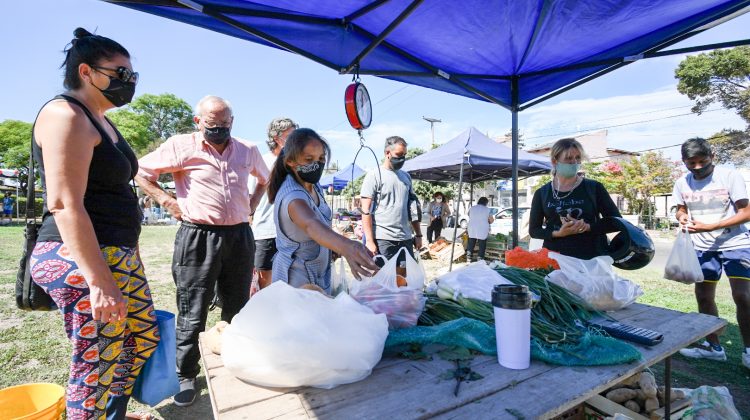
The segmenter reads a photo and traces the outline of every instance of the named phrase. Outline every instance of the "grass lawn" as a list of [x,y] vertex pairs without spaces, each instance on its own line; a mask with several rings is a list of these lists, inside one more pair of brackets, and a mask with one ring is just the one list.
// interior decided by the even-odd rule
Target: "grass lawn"
[[[27,382],[53,382],[63,385],[67,382],[70,346],[63,330],[61,317],[58,313],[24,312],[16,309],[14,295],[15,274],[22,241],[22,226],[0,227],[0,289],[6,298],[0,301],[0,371],[0,388]],[[694,388],[703,384],[728,386],[743,417],[750,418],[750,371],[741,366],[740,357],[742,346],[735,317],[735,311],[726,279],[720,283],[717,295],[720,313],[730,322],[722,340],[730,360],[724,363],[686,359],[678,355],[673,360],[673,386]],[[177,227],[171,226],[157,227],[144,227],[141,237],[141,251],[156,307],[175,312],[174,287],[171,276],[172,245]],[[633,272],[624,271],[620,274],[642,285],[645,294],[639,302],[687,312],[697,311],[692,287],[662,280],[660,270],[648,268]],[[202,373],[197,384],[204,390],[195,405],[189,408],[177,408],[169,400],[154,409],[131,402],[131,410],[146,411],[166,419],[185,418],[211,418],[211,409]],[[219,320],[218,311],[209,313],[209,326]],[[662,376],[662,364],[653,367],[658,376]]]

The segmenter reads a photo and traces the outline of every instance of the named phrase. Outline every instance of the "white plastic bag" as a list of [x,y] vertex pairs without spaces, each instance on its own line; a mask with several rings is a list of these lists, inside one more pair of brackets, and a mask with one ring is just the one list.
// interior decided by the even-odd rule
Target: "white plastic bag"
[[603,311],[614,311],[625,307],[636,301],[643,293],[640,286],[631,281],[618,276],[612,268],[613,259],[608,256],[601,256],[586,260],[562,255],[551,251],[549,257],[556,260],[560,266],[560,270],[553,271],[547,277],[549,281],[567,289],[580,297],[593,309]]
[[[373,277],[351,282],[350,287],[350,295],[357,301],[371,309],[376,313],[386,314],[390,328],[396,329],[416,326],[417,322],[426,302],[422,289],[424,288],[426,274],[421,264],[411,257],[406,248],[401,248]],[[397,260],[402,251],[405,255],[406,261],[406,286],[398,288],[397,279]]]
[[492,298],[492,291],[495,285],[500,284],[513,284],[482,261],[479,261],[444,274],[436,279],[441,289],[446,290],[453,290],[455,294],[470,298],[491,302]]
[[356,382],[367,377],[381,358],[388,331],[388,324],[384,315],[377,315],[344,293],[333,299],[315,291],[294,288],[283,282],[275,282],[256,294],[234,318],[223,334],[222,357],[225,365],[233,375],[243,380],[263,386],[276,387],[310,386],[329,389],[341,384]]
[[721,386],[713,387],[705,385],[689,392],[692,403],[692,407],[687,410],[682,419],[693,420],[740,420],[742,417],[734,405],[732,397],[727,387]]
[[686,226],[682,226],[679,230],[672,249],[666,263],[664,273],[664,278],[670,280],[677,281],[686,284],[691,284],[705,281],[697,255],[694,249],[692,240]]

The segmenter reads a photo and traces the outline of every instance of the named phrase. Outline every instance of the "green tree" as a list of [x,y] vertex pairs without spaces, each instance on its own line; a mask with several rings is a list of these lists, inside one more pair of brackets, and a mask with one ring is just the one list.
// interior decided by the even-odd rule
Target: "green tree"
[[144,94],[135,99],[131,104],[124,108],[108,113],[108,117],[112,120],[137,153],[140,156],[151,151],[168,138],[176,134],[191,132],[194,128],[192,119],[193,115],[192,109],[187,102],[173,94],[167,93],[159,95]]
[[13,147],[20,145],[24,145],[28,146],[30,141],[31,136],[32,124],[23,121],[13,120],[6,120],[0,123],[0,158],[4,162],[5,153]]
[[715,157],[716,163],[733,163],[737,165],[742,165],[750,162],[750,132],[730,129],[725,129],[711,136],[708,140],[712,147]]
[[652,213],[651,199],[654,195],[672,192],[675,180],[680,176],[679,162],[673,162],[668,159],[660,152],[647,152],[639,157],[634,157],[620,165],[622,170],[622,178],[615,184],[615,189],[608,191],[620,194],[628,200],[629,209],[632,213],[644,215]]
[[0,123],[0,162],[5,168],[18,169],[20,172],[19,179],[22,189],[25,189],[27,183],[30,146],[33,125],[31,123],[15,120],[6,120]]
[[696,102],[691,111],[699,114],[714,102],[720,103],[724,108],[733,110],[750,124],[750,68],[750,47],[743,46],[730,49],[716,50],[710,52],[688,57],[680,63],[675,72],[675,77],[679,80],[677,90]]
[[149,129],[149,117],[143,114],[138,114],[128,109],[120,109],[107,114],[107,116],[115,125],[120,132],[137,154],[142,155],[154,146],[159,144],[154,141],[153,133]]
[[144,94],[135,99],[129,106],[129,109],[138,114],[147,116],[149,123],[149,130],[152,136],[156,139],[166,139],[176,134],[185,133],[193,131],[193,111],[191,107],[187,102],[173,94],[166,93],[161,95]]

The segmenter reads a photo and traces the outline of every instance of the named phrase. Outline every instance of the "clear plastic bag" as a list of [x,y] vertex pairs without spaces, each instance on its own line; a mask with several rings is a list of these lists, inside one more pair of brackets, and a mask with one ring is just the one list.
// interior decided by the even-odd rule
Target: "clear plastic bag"
[[225,367],[236,377],[261,386],[278,387],[310,386],[329,389],[341,384],[356,382],[368,376],[381,358],[389,327],[385,316],[374,313],[344,293],[333,299],[315,291],[294,288],[283,282],[277,281],[257,293],[232,320],[222,333],[222,357]]
[[551,282],[565,288],[579,296],[594,310],[607,311],[619,310],[635,302],[644,293],[639,285],[616,274],[612,268],[613,259],[608,256],[601,256],[585,260],[550,252],[549,257],[554,259],[560,264],[560,270],[555,270],[546,277]]
[[664,273],[664,278],[686,284],[692,284],[705,281],[697,255],[694,249],[692,240],[686,226],[682,226],[679,230],[674,244],[666,263]]
[[[415,326],[426,302],[423,292],[426,274],[420,263],[410,256],[405,248],[401,248],[373,277],[351,282],[350,287],[350,295],[357,301],[371,309],[376,313],[382,313],[386,315],[390,328],[395,329],[411,327]],[[406,255],[406,286],[399,287],[397,280],[397,259],[402,252]]]

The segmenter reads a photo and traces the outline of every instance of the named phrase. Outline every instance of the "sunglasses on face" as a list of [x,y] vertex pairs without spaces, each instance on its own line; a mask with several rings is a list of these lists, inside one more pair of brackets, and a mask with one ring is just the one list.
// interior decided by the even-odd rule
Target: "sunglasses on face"
[[139,72],[135,72],[124,66],[120,66],[116,68],[112,68],[97,66],[90,66],[95,70],[109,77],[113,77],[109,75],[98,70],[106,70],[114,72],[117,75],[116,78],[123,82],[127,82],[138,83]]

